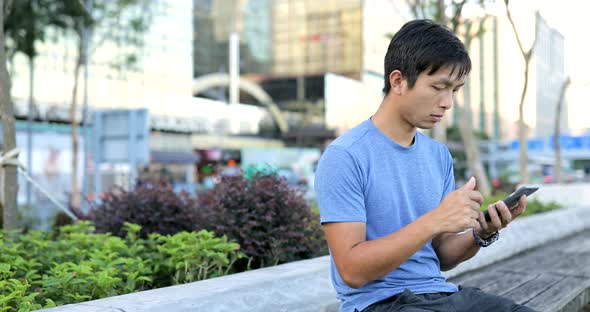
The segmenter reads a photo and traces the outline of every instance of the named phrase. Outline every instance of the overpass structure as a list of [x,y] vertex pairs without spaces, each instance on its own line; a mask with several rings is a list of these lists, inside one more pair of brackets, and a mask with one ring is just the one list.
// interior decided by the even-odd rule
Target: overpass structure
[[[276,123],[278,128],[282,134],[288,133],[288,125],[282,116],[278,107],[273,101],[269,94],[256,84],[245,79],[240,79],[238,85],[239,89],[251,95],[267,108],[272,117]],[[230,75],[223,73],[215,73],[213,74],[205,75],[198,78],[193,81],[193,94],[197,94],[210,88],[223,86],[224,87],[229,87],[230,83]]]

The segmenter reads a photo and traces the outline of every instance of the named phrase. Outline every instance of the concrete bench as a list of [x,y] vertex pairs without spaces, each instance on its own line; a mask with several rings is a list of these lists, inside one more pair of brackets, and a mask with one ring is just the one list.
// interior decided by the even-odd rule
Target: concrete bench
[[507,297],[536,310],[549,312],[566,311],[578,312],[590,302],[590,229],[569,237],[558,240],[510,258],[471,272],[466,273],[451,279],[452,283],[468,286],[478,287],[487,292]]
[[[542,311],[576,311],[589,301],[590,261],[590,223],[590,206],[558,210],[515,220],[508,229],[503,230],[500,240],[491,246],[482,250],[473,258],[454,269],[443,274],[453,282],[481,288],[485,291],[507,296]],[[75,304],[43,310],[47,312],[122,312],[142,312],[161,311],[172,312],[205,311],[286,311],[302,312],[337,311],[338,303],[330,283],[329,257],[321,257],[202,281]]]

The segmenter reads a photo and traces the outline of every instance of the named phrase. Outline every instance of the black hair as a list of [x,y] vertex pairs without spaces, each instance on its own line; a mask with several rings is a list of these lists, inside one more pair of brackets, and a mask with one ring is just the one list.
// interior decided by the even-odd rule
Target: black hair
[[386,96],[391,89],[389,78],[390,73],[395,70],[399,70],[407,81],[409,89],[413,87],[418,77],[423,71],[428,70],[428,74],[431,75],[438,71],[441,67],[452,66],[451,75],[458,69],[458,78],[464,78],[471,70],[471,61],[464,45],[451,30],[446,27],[429,20],[414,20],[407,23],[395,34],[390,43],[384,61],[384,86],[383,91]]

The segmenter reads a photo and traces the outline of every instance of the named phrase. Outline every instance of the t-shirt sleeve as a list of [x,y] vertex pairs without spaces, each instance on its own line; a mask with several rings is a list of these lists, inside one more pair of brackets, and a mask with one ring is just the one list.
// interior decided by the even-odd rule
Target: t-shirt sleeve
[[319,162],[315,178],[315,188],[320,214],[320,219],[321,223],[332,222],[366,222],[366,214],[361,170],[357,163],[350,153],[343,148],[338,146],[329,146],[323,154]]
[[450,193],[454,191],[455,189],[454,169],[453,164],[453,160],[448,148],[444,147],[445,150],[443,154],[444,156],[445,171],[446,171],[444,186],[443,198],[441,198],[441,201]]

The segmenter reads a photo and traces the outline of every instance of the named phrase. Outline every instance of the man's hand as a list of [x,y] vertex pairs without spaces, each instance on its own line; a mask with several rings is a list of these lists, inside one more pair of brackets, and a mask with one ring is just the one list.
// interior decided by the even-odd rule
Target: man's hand
[[511,209],[501,200],[493,204],[489,205],[488,210],[491,220],[491,222],[486,222],[483,211],[479,214],[477,230],[480,237],[487,238],[496,232],[505,227],[517,217],[521,215],[526,209],[526,196],[524,195],[519,198],[519,202],[516,208]]
[[476,182],[473,176],[464,186],[448,194],[437,208],[430,212],[430,216],[436,225],[438,233],[456,233],[464,231],[471,228],[475,228],[479,225],[477,219],[480,215],[480,207],[483,202],[483,198],[480,192],[474,190]]

